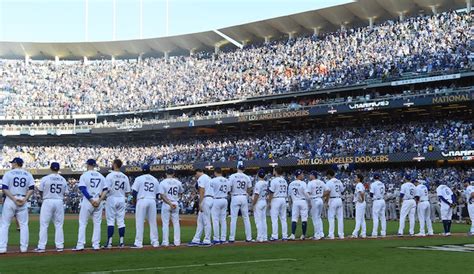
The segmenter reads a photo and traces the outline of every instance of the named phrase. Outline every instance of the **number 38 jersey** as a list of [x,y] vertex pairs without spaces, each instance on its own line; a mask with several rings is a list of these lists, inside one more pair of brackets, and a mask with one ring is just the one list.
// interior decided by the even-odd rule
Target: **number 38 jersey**
[[210,184],[214,191],[214,198],[226,198],[231,188],[231,186],[229,180],[221,176],[211,179]]
[[130,186],[129,179],[126,175],[121,172],[115,171],[113,171],[107,175],[105,179],[106,179],[106,183],[108,190],[108,197],[114,197],[125,198],[125,194],[130,192]]
[[143,198],[151,199],[155,199],[157,194],[159,193],[159,183],[157,179],[151,175],[149,174],[145,174],[136,178],[132,186],[132,190],[136,191],[137,193],[137,199],[145,199]]
[[41,179],[39,187],[38,186],[39,191],[43,192],[43,199],[60,199],[62,200],[64,196],[67,191],[67,182],[61,175],[57,174],[49,174]]
[[14,195],[21,195],[25,196],[30,186],[34,186],[34,180],[32,175],[27,171],[19,168],[15,169],[9,171],[5,173],[2,179],[2,185],[8,187],[9,191]]
[[92,198],[97,198],[103,192],[101,191],[107,190],[107,185],[106,187],[105,179],[103,175],[96,171],[90,170],[91,171],[87,171],[81,175],[78,186],[81,187],[85,186],[87,190],[87,191]]
[[235,173],[230,176],[229,179],[231,186],[231,194],[234,195],[247,195],[247,190],[252,187],[251,179],[245,174],[241,173]]
[[178,180],[174,178],[167,178],[162,181],[161,182],[159,186],[159,191],[160,195],[165,196],[172,202],[176,202],[177,203],[179,199],[179,194],[183,193],[183,190],[182,183]]

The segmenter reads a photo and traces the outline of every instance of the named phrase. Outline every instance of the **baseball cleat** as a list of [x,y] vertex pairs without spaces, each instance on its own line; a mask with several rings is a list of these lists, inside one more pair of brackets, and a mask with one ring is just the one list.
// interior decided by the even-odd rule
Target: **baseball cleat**
[[56,252],[62,252],[65,250],[62,248],[58,248],[57,247]]
[[445,233],[445,236],[451,236],[451,234],[452,233],[449,232]]
[[45,251],[45,249],[36,248],[35,247],[34,252],[39,253],[44,253]]
[[290,241],[295,240],[295,236],[296,235],[292,234],[288,237],[288,240],[292,240]]
[[220,245],[221,243],[221,241],[219,241],[213,240],[212,243],[214,245]]
[[403,237],[403,234],[402,233],[398,233],[397,236],[399,237]]
[[282,238],[282,241],[288,241],[288,238]]
[[270,237],[270,240],[271,242],[279,240],[272,237],[271,239]]
[[154,248],[158,248],[161,246],[158,244],[153,244],[152,247]]
[[249,239],[251,240],[246,240],[245,242],[249,243],[253,243],[256,241],[253,239]]
[[414,235],[417,237],[424,237],[427,235],[423,233],[419,233]]
[[333,236],[328,236],[327,239],[329,240],[333,240],[336,238]]
[[230,240],[229,239],[228,244],[232,244],[236,242],[234,240]]
[[350,238],[352,239],[356,239],[359,237],[356,235],[351,235]]
[[301,235],[300,240],[305,240],[306,239],[305,235]]
[[73,248],[72,251],[84,251],[84,250],[83,246],[82,248],[75,247],[77,248]]
[[125,247],[124,243],[120,243],[118,247],[120,248],[124,248]]
[[321,240],[321,237],[317,236],[316,236],[311,239],[316,241],[317,240]]
[[195,247],[200,245],[200,243],[198,242],[192,242],[192,241],[188,243],[187,246],[191,247]]
[[474,236],[474,233],[472,232],[467,232],[467,236],[469,237]]
[[201,247],[210,247],[213,245],[210,243],[202,243],[198,246]]
[[134,245],[129,248],[134,249],[142,249],[143,247],[144,246],[140,246]]
[[365,235],[361,235],[362,240],[363,239],[366,239],[368,237]]

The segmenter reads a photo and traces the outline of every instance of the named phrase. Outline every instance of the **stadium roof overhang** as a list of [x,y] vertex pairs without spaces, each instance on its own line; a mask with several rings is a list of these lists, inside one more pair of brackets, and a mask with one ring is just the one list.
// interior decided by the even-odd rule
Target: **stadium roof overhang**
[[290,36],[296,36],[336,31],[342,27],[349,28],[367,26],[371,20],[375,23],[422,13],[430,13],[461,9],[466,7],[466,0],[359,0],[351,3],[255,22],[219,29],[224,36],[215,31],[211,31],[159,38],[119,41],[56,43],[24,42],[0,42],[0,57],[10,59],[22,59],[26,56],[32,59],[54,59],[56,56],[61,59],[72,60],[78,60],[84,57],[91,59],[109,59],[113,57],[119,59],[133,59],[139,56],[147,57],[151,56],[178,55],[187,55],[194,51],[213,51],[217,47],[235,46],[225,36],[244,44],[260,43],[268,39],[274,40],[284,39]]

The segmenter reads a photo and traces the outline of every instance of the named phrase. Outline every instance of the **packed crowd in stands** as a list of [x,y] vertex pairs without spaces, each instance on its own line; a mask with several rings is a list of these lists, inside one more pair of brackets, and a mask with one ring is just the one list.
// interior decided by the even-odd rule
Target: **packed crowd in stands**
[[318,37],[302,37],[286,41],[276,41],[261,45],[252,45],[229,52],[222,52],[209,58],[200,55],[140,60],[92,61],[86,64],[78,62],[49,62],[0,61],[0,100],[3,107],[3,114],[20,116],[83,113],[100,113],[145,110],[174,105],[187,105],[306,90],[357,84],[367,80],[396,78],[408,73],[447,73],[471,68],[469,45],[471,38],[472,14],[451,12],[437,15],[409,18],[400,22],[388,21],[372,28],[348,29]]
[[241,135],[212,136],[199,138],[191,137],[184,137],[177,139],[171,136],[166,139],[155,140],[151,138],[143,143],[138,142],[114,144],[112,140],[107,140],[107,144],[60,144],[48,146],[14,145],[5,144],[2,149],[0,157],[1,166],[7,169],[10,165],[8,160],[16,156],[25,158],[25,166],[29,168],[36,168],[47,167],[51,161],[59,161],[63,166],[77,169],[82,167],[86,159],[92,158],[96,159],[100,166],[111,166],[111,162],[116,158],[123,159],[126,165],[157,164],[174,164],[200,162],[213,162],[239,160],[322,157],[384,154],[400,152],[417,152],[463,150],[473,148],[473,126],[472,121],[435,120],[437,121],[411,122],[399,124],[374,125],[347,127],[323,128],[318,127],[302,130],[270,132],[258,132]]

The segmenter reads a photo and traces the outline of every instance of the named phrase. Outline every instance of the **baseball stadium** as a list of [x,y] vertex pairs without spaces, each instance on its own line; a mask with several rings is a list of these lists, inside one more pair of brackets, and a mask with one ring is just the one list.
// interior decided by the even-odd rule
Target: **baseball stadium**
[[[83,9],[79,19],[85,30],[73,41],[56,41],[47,30],[29,33],[47,40],[30,42],[13,34],[23,25],[5,22],[15,17],[12,6],[19,5],[26,14],[43,11],[34,1],[1,1],[0,6],[0,97],[0,204],[0,273],[298,273],[474,273],[474,201],[474,32],[472,0],[399,0],[315,1],[296,13],[292,1],[199,1],[187,2],[188,9],[216,13],[218,2],[229,10],[222,17],[237,17],[239,23],[223,27],[220,22],[212,22],[206,31],[171,31],[168,18],[179,12],[178,0],[71,0]],[[116,20],[130,4],[138,7],[137,35],[119,37],[128,28]],[[166,18],[166,32],[146,34],[153,26],[142,19],[158,4],[166,11],[153,16]],[[265,13],[265,7],[278,6],[285,12],[250,21],[238,16],[240,5],[252,6],[253,13]],[[99,33],[103,19],[113,22],[112,37]],[[96,4],[112,10],[110,18],[94,8]],[[59,7],[69,1],[48,1]],[[201,21],[213,21],[212,16],[201,15]]]

